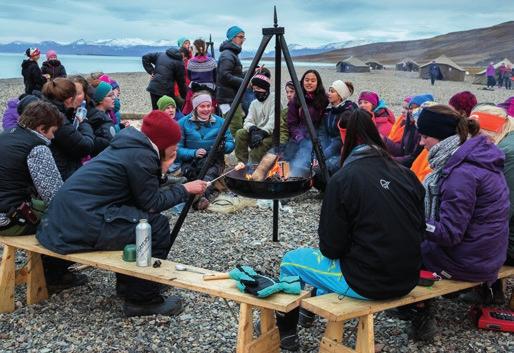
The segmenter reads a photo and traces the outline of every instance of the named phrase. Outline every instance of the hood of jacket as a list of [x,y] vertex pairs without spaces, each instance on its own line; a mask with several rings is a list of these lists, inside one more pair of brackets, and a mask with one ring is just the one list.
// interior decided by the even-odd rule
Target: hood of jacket
[[236,54],[237,56],[242,50],[243,49],[232,42],[232,41],[227,40],[222,43],[221,43],[219,51],[221,52],[226,50],[230,50]]
[[151,142],[148,137],[138,130],[133,127],[129,127],[121,130],[111,141],[110,146],[115,149],[138,148],[148,148],[155,151],[155,152],[157,157],[157,151],[154,150],[153,146]]
[[179,49],[173,48],[168,48],[165,53],[169,57],[176,60],[182,60],[182,56],[178,50]]
[[443,170],[443,174],[447,175],[451,173],[453,169],[464,163],[470,163],[493,172],[502,173],[504,165],[505,157],[504,153],[493,143],[489,141],[487,137],[483,135],[478,135],[468,140],[458,148],[451,158],[448,161]]
[[21,65],[22,68],[25,69],[32,65],[37,65],[35,66],[39,65],[35,61],[28,59],[25,60],[24,59]]

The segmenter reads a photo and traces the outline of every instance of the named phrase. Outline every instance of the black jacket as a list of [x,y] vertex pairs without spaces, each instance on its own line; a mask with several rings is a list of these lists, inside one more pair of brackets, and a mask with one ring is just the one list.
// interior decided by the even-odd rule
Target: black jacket
[[421,263],[420,243],[425,230],[424,209],[424,189],[412,172],[393,161],[380,155],[376,149],[366,146],[362,149],[356,151],[346,160],[342,168],[336,173],[330,179],[322,206],[318,232],[320,249],[323,255],[331,259],[340,259],[342,272],[349,286],[360,295],[370,299],[388,299],[406,295],[417,285]]
[[95,108],[93,104],[90,104],[89,108],[88,106],[87,117],[88,121],[92,128],[94,133],[94,146],[93,151],[91,156],[96,156],[106,148],[108,147],[111,141],[114,137],[116,132],[112,120],[108,114],[102,111]]
[[0,151],[2,151],[2,158],[0,158],[0,213],[7,213],[11,208],[15,208],[25,201],[30,201],[31,196],[37,194],[27,164],[27,157],[33,148],[39,145],[44,145],[45,143],[41,138],[27,129],[18,126],[8,132],[0,133]]
[[44,84],[46,80],[42,75],[41,69],[39,67],[36,61],[28,59],[23,61],[21,66],[22,68],[22,75],[24,80],[25,90],[25,94],[32,94],[32,91],[35,90],[41,91]]
[[41,70],[43,74],[49,74],[52,80],[53,79],[59,77],[67,77],[67,74],[65,68],[61,63],[59,60],[48,60],[44,62],[43,62]]
[[[141,218],[148,218],[148,213],[158,213],[186,200],[188,195],[183,185],[177,185],[168,190],[159,190],[161,170],[160,160],[149,139],[132,126],[119,132],[105,151],[85,165],[70,178],[57,193],[51,203],[37,233],[37,238],[42,245],[51,250],[61,254],[97,250],[101,249],[108,250],[117,248],[128,236],[121,231],[116,232],[116,221],[138,223]],[[101,233],[108,223],[110,234]]]
[[174,92],[174,87],[175,81],[178,85],[181,97],[185,99],[187,92],[187,88],[185,82],[185,69],[180,52],[174,48],[170,48],[164,53],[153,53],[145,54],[142,58],[142,63],[145,70],[148,74],[152,74],[155,76],[150,81],[146,91],[158,96],[167,95],[171,97],[175,97]]
[[77,130],[73,125],[74,113],[74,109],[66,109],[62,103],[44,98],[46,100],[55,105],[62,114],[63,124],[56,132],[50,146],[55,162],[63,180],[67,180],[82,164],[81,160],[85,157],[92,154],[94,150],[94,134],[90,125],[87,121],[80,124]]
[[217,102],[220,104],[231,104],[243,80],[243,74],[242,65],[238,56],[242,49],[236,45],[231,41],[225,41],[220,46],[220,55],[217,68],[216,94]]

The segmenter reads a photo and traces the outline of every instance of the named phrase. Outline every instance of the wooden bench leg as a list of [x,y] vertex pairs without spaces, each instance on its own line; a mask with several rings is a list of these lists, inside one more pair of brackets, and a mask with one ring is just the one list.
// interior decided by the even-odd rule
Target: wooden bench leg
[[324,335],[321,340],[319,353],[341,353],[352,352],[353,350],[349,348],[342,345],[344,329],[344,322],[342,321],[337,322],[333,321],[329,321],[327,324]]
[[280,353],[280,338],[273,310],[269,309],[261,308],[260,309],[261,335],[253,340],[253,324],[252,305],[241,303],[238,334],[236,353]]
[[32,252],[28,252],[29,260],[27,264],[27,305],[35,304],[48,299],[48,295],[43,267],[42,262],[41,255],[37,253]]
[[10,246],[4,245],[4,249],[2,259],[0,266],[0,313],[7,313],[15,311],[15,301],[14,297],[15,289],[15,260],[16,248]]
[[361,353],[375,353],[374,337],[374,333],[373,314],[369,314],[359,318],[358,329],[357,333],[356,346],[356,352]]

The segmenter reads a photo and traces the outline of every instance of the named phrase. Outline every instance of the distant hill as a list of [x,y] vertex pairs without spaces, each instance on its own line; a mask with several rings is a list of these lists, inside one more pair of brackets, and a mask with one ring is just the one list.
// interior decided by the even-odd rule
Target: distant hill
[[490,27],[450,33],[426,39],[406,41],[376,43],[335,50],[315,55],[302,56],[295,58],[304,61],[337,62],[350,56],[356,56],[363,59],[373,58],[385,64],[394,64],[407,57],[411,58],[421,64],[444,54],[451,58],[460,65],[482,65],[490,61],[496,62],[506,57],[514,61],[514,21],[510,21]]

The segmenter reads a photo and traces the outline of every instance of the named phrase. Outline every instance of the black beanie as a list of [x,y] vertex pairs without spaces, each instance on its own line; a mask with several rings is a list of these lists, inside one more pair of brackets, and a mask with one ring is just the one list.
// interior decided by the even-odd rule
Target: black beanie
[[267,91],[269,91],[270,87],[270,79],[266,76],[262,74],[256,74],[251,80],[251,84],[266,90]]
[[421,112],[417,121],[417,125],[419,133],[423,135],[435,138],[441,141],[451,136],[455,135],[458,132],[456,131],[459,120],[453,116],[434,112],[425,108]]

